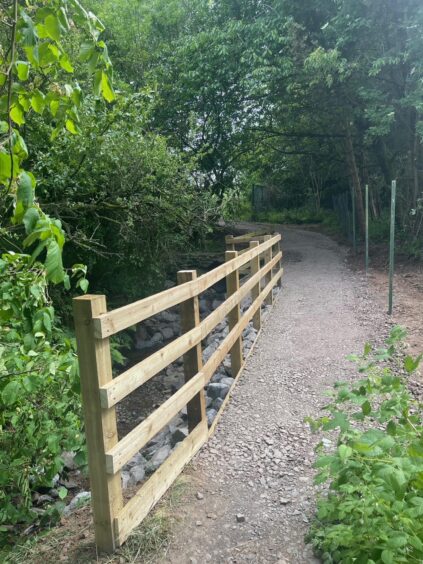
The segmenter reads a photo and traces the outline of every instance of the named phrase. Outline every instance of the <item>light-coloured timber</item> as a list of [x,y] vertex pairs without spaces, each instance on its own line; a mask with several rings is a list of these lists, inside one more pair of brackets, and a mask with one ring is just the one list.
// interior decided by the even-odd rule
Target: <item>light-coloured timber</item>
[[94,319],[95,335],[98,339],[108,337],[131,326],[174,306],[203,292],[245,264],[249,263],[254,256],[262,253],[271,247],[281,238],[279,234],[263,242],[258,249],[252,249],[230,262],[225,263],[192,281],[164,291],[149,297],[98,316]]
[[192,433],[178,445],[170,456],[139,490],[135,495],[124,507],[115,520],[115,529],[117,544],[119,547],[126,540],[133,528],[139,524],[164,494],[186,465],[206,441],[208,437],[207,421],[202,421]]
[[106,469],[109,474],[115,474],[173,418],[178,414],[181,410],[204,386],[204,376],[203,372],[199,372],[186,383],[174,394],[123,438],[112,448],[106,452],[105,457],[106,465]]
[[[251,261],[250,265],[251,271],[252,276],[256,275],[260,269],[260,261],[259,256],[255,256]],[[259,307],[253,318],[253,326],[258,332],[261,328],[261,310]],[[254,302],[260,293],[260,280],[257,284],[253,286],[251,292],[252,302]],[[249,243],[250,248],[255,248],[259,246],[259,241],[254,240]]]
[[121,510],[123,503],[120,471],[113,476],[107,475],[104,460],[104,453],[118,443],[115,408],[102,409],[100,404],[99,389],[101,385],[106,384],[112,380],[112,372],[109,340],[95,340],[93,332],[93,317],[102,314],[107,311],[105,295],[86,295],[73,300],[73,305],[82,394],[84,413],[85,429],[88,451],[88,462],[92,495],[91,503],[94,515],[95,536],[97,545],[100,550],[110,552],[116,548],[114,539],[113,528],[114,517]]
[[[181,333],[183,334],[200,325],[200,321],[199,304],[198,295],[180,304]],[[188,430],[192,431],[206,416],[205,398],[204,389],[201,389],[198,394],[189,401],[187,405]],[[202,366],[202,352],[201,341],[191,349],[186,352],[183,357],[185,382],[187,382],[201,370]],[[197,278],[197,272],[194,270],[186,270],[177,272],[178,285],[188,282]]]
[[234,244],[247,243],[252,239],[260,241],[264,241],[266,234],[264,230],[254,232],[243,235],[232,237],[232,241]]
[[[123,543],[135,526],[139,524],[166,491],[188,462],[213,432],[245,365],[242,358],[242,333],[252,319],[256,327],[263,302],[269,303],[274,285],[279,284],[283,273],[281,266],[280,235],[270,236],[250,234],[227,239],[227,244],[235,249],[236,244],[250,243],[248,248],[238,252],[226,252],[226,263],[197,279],[195,271],[179,271],[178,276],[179,286],[108,313],[104,296],[85,296],[74,300],[74,311],[84,405],[96,540],[99,549],[110,552]],[[116,378],[112,378],[109,336],[178,303],[181,308],[181,336]],[[183,354],[186,384],[118,443],[116,424],[115,404]],[[120,470],[127,461],[156,435],[187,404],[190,433],[124,507],[122,497]],[[232,358],[234,381],[210,429],[208,431],[204,400],[204,388],[229,352]],[[228,297],[220,306],[200,323],[198,295],[226,276]],[[229,332],[206,363],[202,366],[201,342],[227,314],[229,318]],[[253,302],[241,317],[239,303],[251,292]],[[252,271],[239,288],[239,272],[247,269]],[[265,288],[260,289],[262,280]]]
[[101,403],[103,407],[110,407],[117,403],[152,377],[184,354],[188,350],[199,343],[224,319],[231,309],[249,293],[254,285],[275,265],[279,258],[278,255],[268,264],[263,267],[255,276],[250,278],[240,289],[203,320],[200,324],[151,355],[146,359],[138,363],[100,388]]
[[129,433],[117,444],[106,453],[106,470],[112,474],[119,470],[180,411],[195,394],[206,385],[220,364],[239,339],[254,314],[261,305],[283,272],[278,271],[259,296],[228,334],[198,374],[193,377],[181,388],[167,400],[155,411]]
[[[266,264],[272,260],[272,252],[273,246],[270,246],[264,253],[264,258]],[[267,305],[272,305],[273,303],[273,292],[270,292],[267,297],[265,301],[266,306]],[[264,280],[265,285],[270,281],[272,274],[271,270],[269,273],[265,275]],[[269,241],[273,239],[271,235],[266,235],[265,237],[265,241]]]
[[[231,350],[231,373],[233,378],[235,378],[241,368],[243,360],[242,343],[242,336],[240,335],[234,344]],[[236,270],[228,275],[226,279],[227,294],[227,298],[237,293],[240,289],[239,278],[239,270]],[[229,332],[238,324],[241,316],[240,307],[240,301],[237,301],[237,303],[233,309],[231,309],[228,315]],[[225,260],[228,262],[237,258],[238,254],[237,251],[226,251],[225,256]]]

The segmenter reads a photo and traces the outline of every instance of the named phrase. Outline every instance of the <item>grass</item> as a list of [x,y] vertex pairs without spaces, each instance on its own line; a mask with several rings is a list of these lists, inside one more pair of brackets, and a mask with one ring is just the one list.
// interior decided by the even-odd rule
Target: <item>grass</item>
[[165,551],[171,540],[173,527],[178,520],[177,509],[191,490],[191,483],[187,476],[182,475],[176,481],[163,499],[156,507],[132,533],[123,546],[118,549],[113,555],[98,554],[95,546],[92,522],[91,509],[89,505],[82,507],[71,514],[68,518],[64,518],[59,526],[42,532],[18,545],[8,554],[0,554],[0,561],[6,564],[54,564],[61,562],[76,564],[98,563],[103,564],[128,564],[137,563],[150,564],[157,561],[157,557]]

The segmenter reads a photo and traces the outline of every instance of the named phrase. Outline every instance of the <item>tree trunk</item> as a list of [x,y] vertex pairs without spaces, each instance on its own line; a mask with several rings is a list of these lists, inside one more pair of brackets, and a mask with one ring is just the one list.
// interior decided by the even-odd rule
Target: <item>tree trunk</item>
[[347,122],[346,131],[346,139],[345,143],[346,153],[346,158],[350,173],[356,205],[357,216],[360,233],[363,235],[365,231],[365,214],[364,209],[362,188],[352,141],[350,124]]

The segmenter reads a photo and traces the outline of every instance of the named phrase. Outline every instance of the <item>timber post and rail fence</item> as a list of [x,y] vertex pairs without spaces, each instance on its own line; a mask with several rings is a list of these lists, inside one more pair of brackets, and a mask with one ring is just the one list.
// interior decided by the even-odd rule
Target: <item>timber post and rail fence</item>
[[[251,321],[258,332],[261,327],[261,305],[273,303],[273,288],[281,283],[282,271],[281,235],[248,234],[236,237],[226,236],[225,263],[198,277],[195,270],[179,271],[175,287],[108,312],[104,295],[86,295],[73,300],[86,436],[96,543],[99,551],[112,552],[125,541],[133,529],[142,521],[213,432],[218,419],[230,396],[231,388],[210,428],[207,422],[204,389],[227,354],[231,354],[231,370],[235,386],[244,365],[242,335]],[[109,338],[115,334],[176,305],[180,307],[181,335],[129,369],[113,378]],[[183,357],[185,384],[132,430],[119,440],[117,428],[116,404],[180,357]],[[125,464],[174,418],[186,405],[189,435],[178,443],[167,459],[140,487],[133,497],[125,503],[122,492],[121,471]],[[226,300],[201,321],[199,311],[199,294],[226,278]],[[229,332],[209,359],[203,365],[202,354],[202,342],[219,323],[228,317]],[[242,315],[240,307],[241,301],[251,295],[252,303]],[[247,273],[244,283],[240,286],[240,273]],[[237,252],[238,245],[246,247]]]

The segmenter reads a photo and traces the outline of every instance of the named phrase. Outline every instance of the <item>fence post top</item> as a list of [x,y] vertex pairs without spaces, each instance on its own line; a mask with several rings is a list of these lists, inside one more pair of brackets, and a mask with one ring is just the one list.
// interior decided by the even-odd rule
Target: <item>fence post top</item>
[[225,261],[231,260],[237,257],[238,255],[238,251],[233,250],[229,250],[225,252]]
[[102,294],[84,294],[86,295],[78,296],[73,298],[73,302],[93,301],[98,300],[105,300],[106,296]]
[[259,246],[260,242],[256,240],[253,240],[249,242],[249,246],[252,247],[254,247]]

